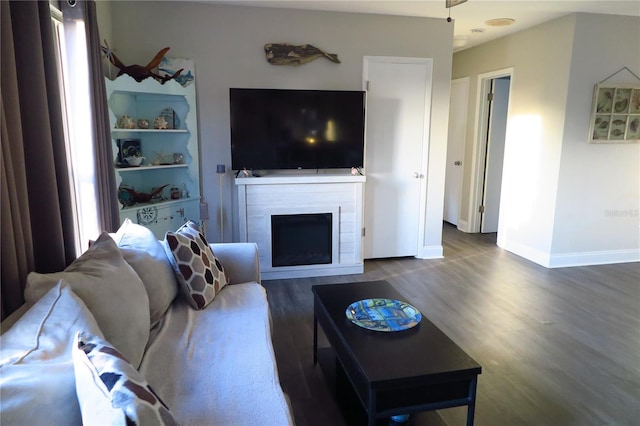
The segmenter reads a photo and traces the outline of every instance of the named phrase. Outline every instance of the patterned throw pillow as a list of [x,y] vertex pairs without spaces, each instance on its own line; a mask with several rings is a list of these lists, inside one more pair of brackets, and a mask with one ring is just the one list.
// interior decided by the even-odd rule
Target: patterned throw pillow
[[136,425],[178,425],[170,411],[137,370],[125,360],[121,354],[103,339],[83,332],[77,332],[72,350],[76,382],[76,391],[81,410],[83,424]]
[[192,307],[199,310],[204,308],[213,300],[215,296],[229,281],[221,264],[212,251],[200,229],[194,222],[189,221],[175,232],[167,232],[164,241],[165,249],[187,300]]

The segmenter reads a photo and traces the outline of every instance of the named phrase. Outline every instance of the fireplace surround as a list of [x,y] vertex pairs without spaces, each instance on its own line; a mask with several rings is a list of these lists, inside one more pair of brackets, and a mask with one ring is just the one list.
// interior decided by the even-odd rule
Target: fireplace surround
[[[363,197],[364,176],[352,176],[347,173],[342,174],[284,175],[270,175],[259,177],[240,177],[235,180],[238,197],[238,220],[239,240],[245,242],[255,242],[258,246],[263,280],[363,273],[364,268],[362,255]],[[273,217],[278,222],[280,216],[324,217],[325,221],[330,216],[330,231],[326,229],[322,232],[330,232],[330,256],[324,255],[324,259],[305,262],[279,260],[273,249],[274,239],[295,239],[300,231],[290,230],[281,235],[272,226]],[[316,230],[304,231],[313,234],[320,231]],[[297,241],[304,248],[304,242]]]

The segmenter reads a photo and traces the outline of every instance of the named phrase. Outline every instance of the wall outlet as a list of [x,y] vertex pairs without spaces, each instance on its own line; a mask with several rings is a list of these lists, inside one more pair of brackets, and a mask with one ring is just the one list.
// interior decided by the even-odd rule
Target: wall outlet
[[209,220],[208,202],[201,202],[200,205],[200,219],[203,220]]

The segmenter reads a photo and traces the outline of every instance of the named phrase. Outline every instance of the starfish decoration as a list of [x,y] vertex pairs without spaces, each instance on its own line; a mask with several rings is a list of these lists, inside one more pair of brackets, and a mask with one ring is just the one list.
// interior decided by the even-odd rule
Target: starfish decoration
[[111,73],[112,67],[113,62],[114,64],[114,59],[113,59],[115,56],[113,51],[109,46],[105,38],[104,42],[105,46],[101,46],[101,50],[103,54],[109,61],[109,75],[110,79],[112,77]]
[[157,152],[153,152],[156,156],[153,161],[153,164],[156,165],[168,164],[172,163],[170,161],[166,161],[166,157],[170,154],[165,154],[163,150],[162,149],[159,153]]

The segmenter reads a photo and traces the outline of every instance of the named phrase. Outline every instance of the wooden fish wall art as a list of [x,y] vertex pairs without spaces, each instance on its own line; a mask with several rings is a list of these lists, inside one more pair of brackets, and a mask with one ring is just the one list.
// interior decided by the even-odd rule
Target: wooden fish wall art
[[119,69],[117,76],[124,74],[127,74],[139,82],[149,77],[151,77],[157,80],[163,84],[167,81],[177,78],[183,70],[182,68],[170,76],[163,76],[155,72],[154,71],[161,62],[164,56],[170,48],[166,47],[160,50],[156,55],[146,66],[138,65],[132,65],[126,66],[120,61],[109,47],[105,39],[105,46],[100,46],[101,51],[108,59],[111,63]]
[[335,63],[340,63],[337,54],[328,53],[310,44],[299,45],[295,45],[283,43],[269,43],[264,46],[267,61],[274,65],[299,65],[307,63],[319,58],[324,57]]

